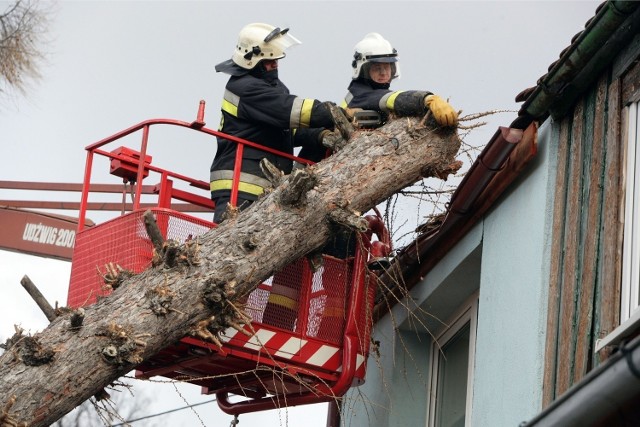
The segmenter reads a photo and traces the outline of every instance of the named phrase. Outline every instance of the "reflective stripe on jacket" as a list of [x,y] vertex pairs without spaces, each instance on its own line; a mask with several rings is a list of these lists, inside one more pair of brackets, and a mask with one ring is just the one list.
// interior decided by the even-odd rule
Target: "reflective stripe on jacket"
[[[240,176],[240,180],[238,188],[239,191],[257,196],[261,195],[265,189],[271,186],[270,182],[266,179],[253,175],[247,173],[241,172]],[[210,172],[210,191],[231,190],[233,182],[233,170],[219,170]]]

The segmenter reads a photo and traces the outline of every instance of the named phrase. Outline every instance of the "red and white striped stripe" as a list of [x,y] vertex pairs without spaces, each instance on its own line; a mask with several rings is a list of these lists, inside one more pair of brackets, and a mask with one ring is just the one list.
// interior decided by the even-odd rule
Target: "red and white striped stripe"
[[[233,346],[255,351],[267,350],[272,356],[290,360],[291,363],[309,365],[333,371],[341,371],[342,351],[340,347],[316,340],[311,337],[303,338],[281,331],[276,331],[252,324],[254,330],[248,331],[254,334],[251,337],[232,328],[227,329],[222,336],[222,341]],[[357,354],[356,376],[360,377],[364,375],[363,369],[366,358],[361,354]]]

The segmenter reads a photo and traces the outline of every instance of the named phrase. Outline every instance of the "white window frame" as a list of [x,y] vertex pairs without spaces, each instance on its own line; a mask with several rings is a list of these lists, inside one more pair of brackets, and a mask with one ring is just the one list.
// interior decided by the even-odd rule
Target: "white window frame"
[[428,394],[429,400],[427,407],[427,427],[434,427],[436,414],[438,382],[439,364],[442,357],[441,348],[468,324],[470,329],[469,338],[469,355],[467,375],[466,405],[465,408],[465,427],[471,426],[474,369],[477,325],[478,301],[478,292],[475,292],[473,296],[464,303],[461,308],[452,318],[447,327],[434,336],[434,340],[431,346],[430,363],[429,371],[430,373],[429,390]]
[[625,166],[623,175],[624,191],[624,220],[621,283],[620,325],[606,337],[596,341],[595,353],[609,345],[615,345],[640,327],[640,308],[639,304],[640,296],[640,149],[638,145],[640,141],[640,102],[634,102],[624,108],[623,113],[627,125],[623,141],[625,149]]
[[622,278],[620,319],[622,324],[630,318],[638,308],[638,304],[640,276],[640,210],[637,206],[640,201],[640,151],[637,146],[639,129],[638,122],[638,102],[625,107],[627,120],[626,147],[625,194],[625,209]]

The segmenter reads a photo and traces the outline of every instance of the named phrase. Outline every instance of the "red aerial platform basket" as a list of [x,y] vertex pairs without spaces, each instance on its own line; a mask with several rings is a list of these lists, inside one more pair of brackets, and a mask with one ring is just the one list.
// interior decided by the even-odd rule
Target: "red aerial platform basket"
[[[370,258],[388,254],[389,237],[378,215],[368,217],[372,230],[362,234],[354,256],[346,259],[324,256],[324,266],[314,273],[305,257],[299,259],[260,285],[248,297],[246,310],[253,320],[245,329],[247,334],[231,329],[224,333],[222,347],[190,337],[184,338],[138,366],[136,376],[146,378],[161,376],[200,385],[204,394],[216,394],[219,407],[229,415],[332,400],[343,395],[349,388],[364,381],[371,331],[371,313],[375,292],[375,274],[365,267]],[[156,125],[180,126],[213,136],[222,136],[237,143],[239,152],[247,145],[304,163],[311,162],[203,127],[204,101],[201,102],[197,120],[191,123],[164,119],[146,121],[87,147],[87,157],[79,223],[73,258],[67,305],[74,307],[89,305],[105,293],[99,269],[111,262],[137,274],[150,266],[153,247],[143,223],[143,213],[151,209],[165,238],[183,242],[205,233],[216,226],[213,222],[179,211],[174,200],[185,202],[196,210],[206,210],[213,216],[213,204],[209,197],[208,184],[155,166],[147,152],[150,127]],[[108,158],[111,173],[131,184],[135,189],[130,211],[89,229],[83,230],[95,155]],[[296,290],[295,308],[287,313],[265,314],[274,284]],[[102,147],[142,130],[142,141],[139,151],[122,146],[108,152]],[[143,187],[142,180],[159,175],[159,184]],[[178,182],[199,190],[201,194],[177,189]],[[154,194],[154,203],[141,203],[142,194]],[[237,163],[233,187],[237,189],[240,167]],[[380,240],[371,241],[374,231]]]

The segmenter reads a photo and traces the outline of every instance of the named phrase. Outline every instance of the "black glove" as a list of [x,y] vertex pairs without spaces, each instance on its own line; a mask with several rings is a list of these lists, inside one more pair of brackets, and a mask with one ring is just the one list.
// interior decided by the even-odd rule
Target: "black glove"
[[335,152],[340,150],[345,146],[347,142],[342,136],[339,131],[335,131],[323,130],[319,136],[322,142],[322,145],[330,149]]

